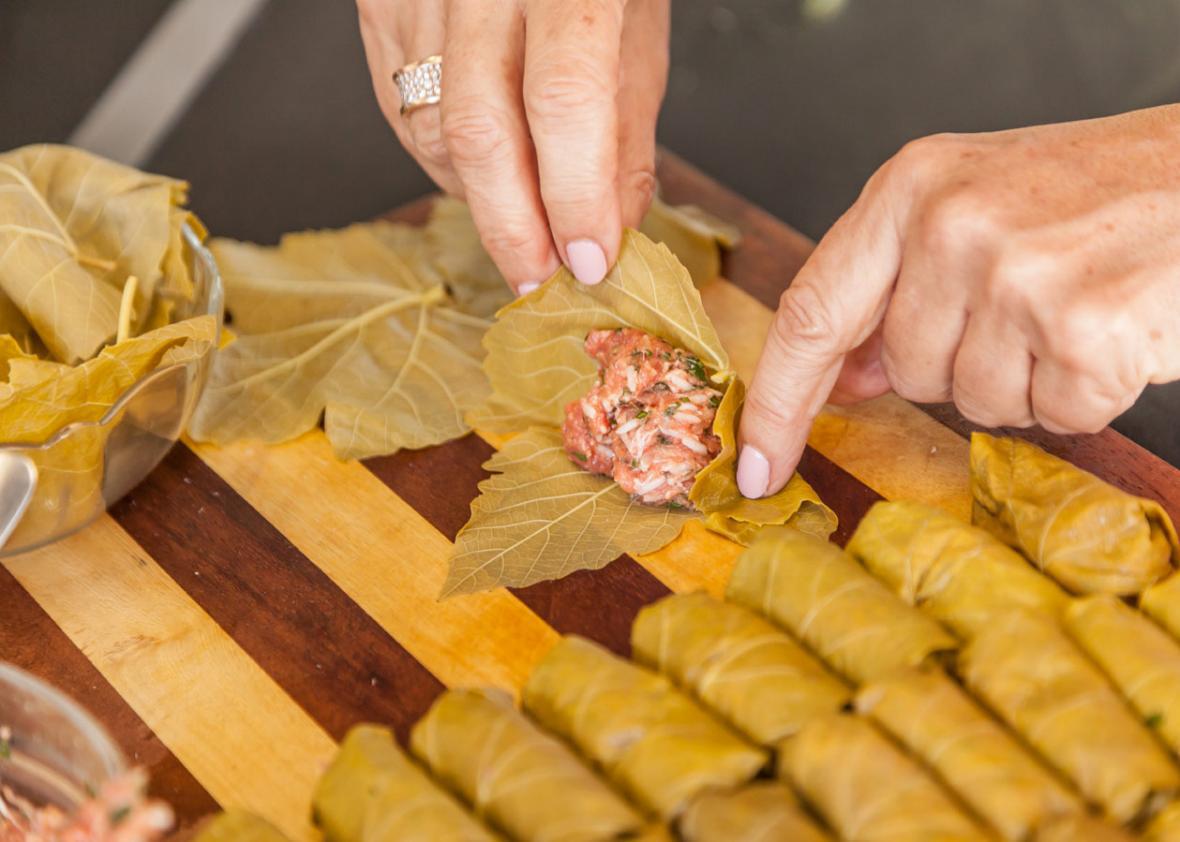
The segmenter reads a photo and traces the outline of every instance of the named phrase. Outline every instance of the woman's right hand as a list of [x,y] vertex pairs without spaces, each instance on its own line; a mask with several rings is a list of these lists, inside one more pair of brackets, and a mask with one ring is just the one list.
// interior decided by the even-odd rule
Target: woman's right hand
[[[513,289],[520,294],[535,288],[564,262],[582,283],[599,283],[616,260],[623,226],[636,226],[649,206],[655,187],[655,130],[668,67],[669,0],[358,0],[362,36],[379,105],[403,145],[443,190],[467,200],[484,245]],[[403,65],[437,54],[443,55],[441,102],[400,115],[401,100],[392,76]]]

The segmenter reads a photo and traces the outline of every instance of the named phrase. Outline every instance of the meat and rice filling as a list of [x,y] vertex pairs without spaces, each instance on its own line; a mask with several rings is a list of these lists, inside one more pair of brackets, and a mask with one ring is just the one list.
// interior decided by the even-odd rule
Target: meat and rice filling
[[585,351],[600,365],[599,382],[585,396],[566,405],[563,432],[564,448],[574,462],[589,472],[612,477],[620,487],[645,504],[692,507],[687,497],[698,472],[716,456],[722,444],[710,430],[723,393],[711,387],[700,359],[636,328],[591,331],[585,341]]

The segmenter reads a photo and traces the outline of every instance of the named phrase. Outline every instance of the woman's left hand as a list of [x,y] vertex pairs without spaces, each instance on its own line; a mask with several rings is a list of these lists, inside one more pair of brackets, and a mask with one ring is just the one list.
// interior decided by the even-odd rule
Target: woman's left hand
[[1102,119],[976,135],[939,135],[912,142],[874,175],[855,204],[830,230],[784,294],[756,372],[742,418],[739,484],[746,497],[758,497],[782,488],[799,460],[813,420],[826,400],[856,401],[890,391],[917,402],[953,401],[966,418],[987,426],[1040,426],[1057,433],[1096,432],[1129,407],[1147,384],[1180,379],[1180,106],[1169,106]]

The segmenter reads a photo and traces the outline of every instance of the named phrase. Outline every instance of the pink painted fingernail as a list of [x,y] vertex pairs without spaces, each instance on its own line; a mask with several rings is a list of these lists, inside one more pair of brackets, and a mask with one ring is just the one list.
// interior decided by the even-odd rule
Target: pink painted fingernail
[[602,248],[592,240],[584,239],[571,242],[566,246],[566,252],[569,268],[580,282],[587,285],[594,285],[600,283],[604,278],[607,272],[606,256]]
[[752,499],[757,499],[764,496],[768,488],[770,467],[767,459],[761,452],[752,446],[746,445],[741,450],[737,470],[737,484],[743,496]]
[[539,288],[541,282],[527,282],[520,285],[516,290],[518,297],[520,297],[532,292]]

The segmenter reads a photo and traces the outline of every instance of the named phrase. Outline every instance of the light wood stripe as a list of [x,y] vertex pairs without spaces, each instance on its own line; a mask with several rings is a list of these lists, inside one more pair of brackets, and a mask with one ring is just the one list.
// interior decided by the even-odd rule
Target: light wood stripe
[[673,592],[684,593],[703,590],[718,598],[723,596],[731,572],[743,547],[706,530],[700,521],[695,520],[688,523],[677,540],[656,552],[636,557],[637,561]]
[[169,749],[221,805],[242,807],[263,815],[295,839],[314,838],[308,819],[308,806],[316,778],[335,748],[332,739],[189,597],[130,536],[107,515],[86,530],[51,547],[6,560],[4,564]]
[[885,498],[910,500],[937,506],[969,522],[971,513],[968,442],[915,406],[892,394],[854,407],[828,407],[817,419],[809,438],[810,445]]
[[534,665],[557,640],[557,633],[514,596],[504,590],[438,601],[452,544],[436,529],[361,464],[337,460],[322,432],[316,431],[277,447],[248,442],[226,447],[188,443],[200,457],[438,679],[448,686],[498,686],[517,693]]

